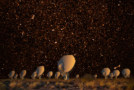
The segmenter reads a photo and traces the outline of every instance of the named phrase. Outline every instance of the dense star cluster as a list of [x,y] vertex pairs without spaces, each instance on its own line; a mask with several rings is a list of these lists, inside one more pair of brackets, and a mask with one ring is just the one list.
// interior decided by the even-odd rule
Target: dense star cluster
[[40,65],[44,65],[46,69],[46,74],[49,70],[56,72],[57,70],[57,61],[64,55],[71,54],[75,56],[76,60],[76,64],[71,73],[72,76],[78,74],[82,75],[86,73],[99,74],[101,69],[105,67],[110,67],[112,71],[114,66],[121,65],[120,69],[127,67],[134,71],[134,24],[133,26],[134,20],[134,5],[133,7],[134,1],[132,0],[4,0],[0,2],[0,78],[6,78],[8,71],[15,70],[19,73],[23,69],[27,69],[29,77],[31,73],[36,67]]

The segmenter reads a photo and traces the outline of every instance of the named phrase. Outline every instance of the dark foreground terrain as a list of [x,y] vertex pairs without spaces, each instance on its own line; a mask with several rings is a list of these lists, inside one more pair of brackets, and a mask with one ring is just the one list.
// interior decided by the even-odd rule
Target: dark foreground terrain
[[46,79],[38,80],[39,79],[34,80],[30,79],[20,80],[21,79],[15,80],[4,79],[2,80],[1,78],[0,83],[0,90],[45,90],[43,89],[48,90],[53,90],[51,89],[56,90],[134,90],[134,79],[128,79],[120,78],[118,79],[112,79],[114,80],[108,79],[107,80],[101,79],[88,80],[82,79],[71,79],[66,81],[62,80],[48,79],[50,80]]

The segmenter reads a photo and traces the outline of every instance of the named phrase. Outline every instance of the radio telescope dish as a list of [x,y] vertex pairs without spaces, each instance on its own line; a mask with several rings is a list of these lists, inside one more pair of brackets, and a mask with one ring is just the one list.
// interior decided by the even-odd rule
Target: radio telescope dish
[[101,73],[102,73],[102,74],[105,78],[106,80],[107,78],[107,77],[110,73],[110,69],[108,68],[104,68]]
[[125,78],[129,78],[130,77],[130,73],[131,73],[130,69],[126,68],[122,70],[122,74]]
[[60,72],[64,79],[64,80],[68,80],[69,78],[69,71],[71,71],[74,66],[76,61],[74,56],[72,55],[65,55],[59,60],[58,64],[58,68]]
[[23,79],[25,78],[23,77],[25,77],[27,72],[25,71],[27,70],[22,70],[22,72],[20,74],[20,78]]
[[80,77],[78,73],[76,76],[77,79]]
[[51,72],[50,70],[47,75],[48,78],[51,78],[53,74],[52,70]]
[[60,75],[60,72],[56,72],[55,74],[55,78],[58,79]]
[[114,70],[113,73],[114,77],[116,78],[120,75],[120,71],[118,70]]
[[63,64],[64,63],[62,63],[58,65],[58,70],[63,72],[63,67],[64,69]]
[[34,79],[36,78],[37,74],[36,70],[35,72],[32,73],[31,78]]
[[76,61],[73,55],[65,55],[59,60],[58,65],[59,72],[60,71],[67,72],[71,71],[74,66]]
[[13,71],[15,70],[11,71],[8,75],[10,79],[14,79],[13,78],[15,74],[15,71]]
[[37,76],[40,80],[41,78],[41,77],[43,74],[45,70],[45,67],[43,66],[38,66],[36,70],[37,74]]

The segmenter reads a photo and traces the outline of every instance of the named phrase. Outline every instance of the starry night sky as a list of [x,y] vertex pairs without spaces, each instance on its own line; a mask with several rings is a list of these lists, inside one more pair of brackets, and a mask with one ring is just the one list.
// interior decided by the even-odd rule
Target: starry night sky
[[112,71],[114,66],[121,65],[120,70],[127,67],[134,71],[134,10],[134,0],[4,0],[0,2],[0,78],[7,78],[8,71],[15,70],[19,73],[23,69],[27,69],[28,73],[27,77],[29,77],[36,67],[43,64],[46,68],[45,74],[51,70],[55,72],[57,71],[57,61],[64,55],[71,54],[75,56],[76,60],[76,64],[71,73],[71,77],[77,74],[83,75],[86,73],[96,74],[100,74],[100,70],[105,67],[109,67]]

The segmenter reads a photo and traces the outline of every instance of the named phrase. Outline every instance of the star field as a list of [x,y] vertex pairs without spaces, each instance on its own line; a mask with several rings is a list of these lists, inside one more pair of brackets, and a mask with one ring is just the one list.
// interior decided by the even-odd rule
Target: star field
[[99,74],[101,69],[105,67],[110,67],[112,70],[114,66],[121,64],[121,68],[127,67],[134,71],[134,51],[133,53],[134,47],[134,32],[133,17],[134,13],[133,8],[133,1],[131,0],[126,1],[120,0],[116,1],[104,0],[100,1],[96,0],[69,0],[65,1],[57,0],[17,0],[11,1],[13,0],[6,0],[8,2],[0,1],[0,41],[0,56],[0,78],[5,77],[10,70],[15,70],[19,73],[23,69],[28,70],[28,75],[30,75],[36,67],[40,65],[44,65],[46,69],[46,73],[51,70],[55,72],[57,71],[57,61],[64,55],[71,54],[75,56],[76,60],[76,64],[74,68],[71,73],[72,77],[78,73],[82,75],[86,73]]

